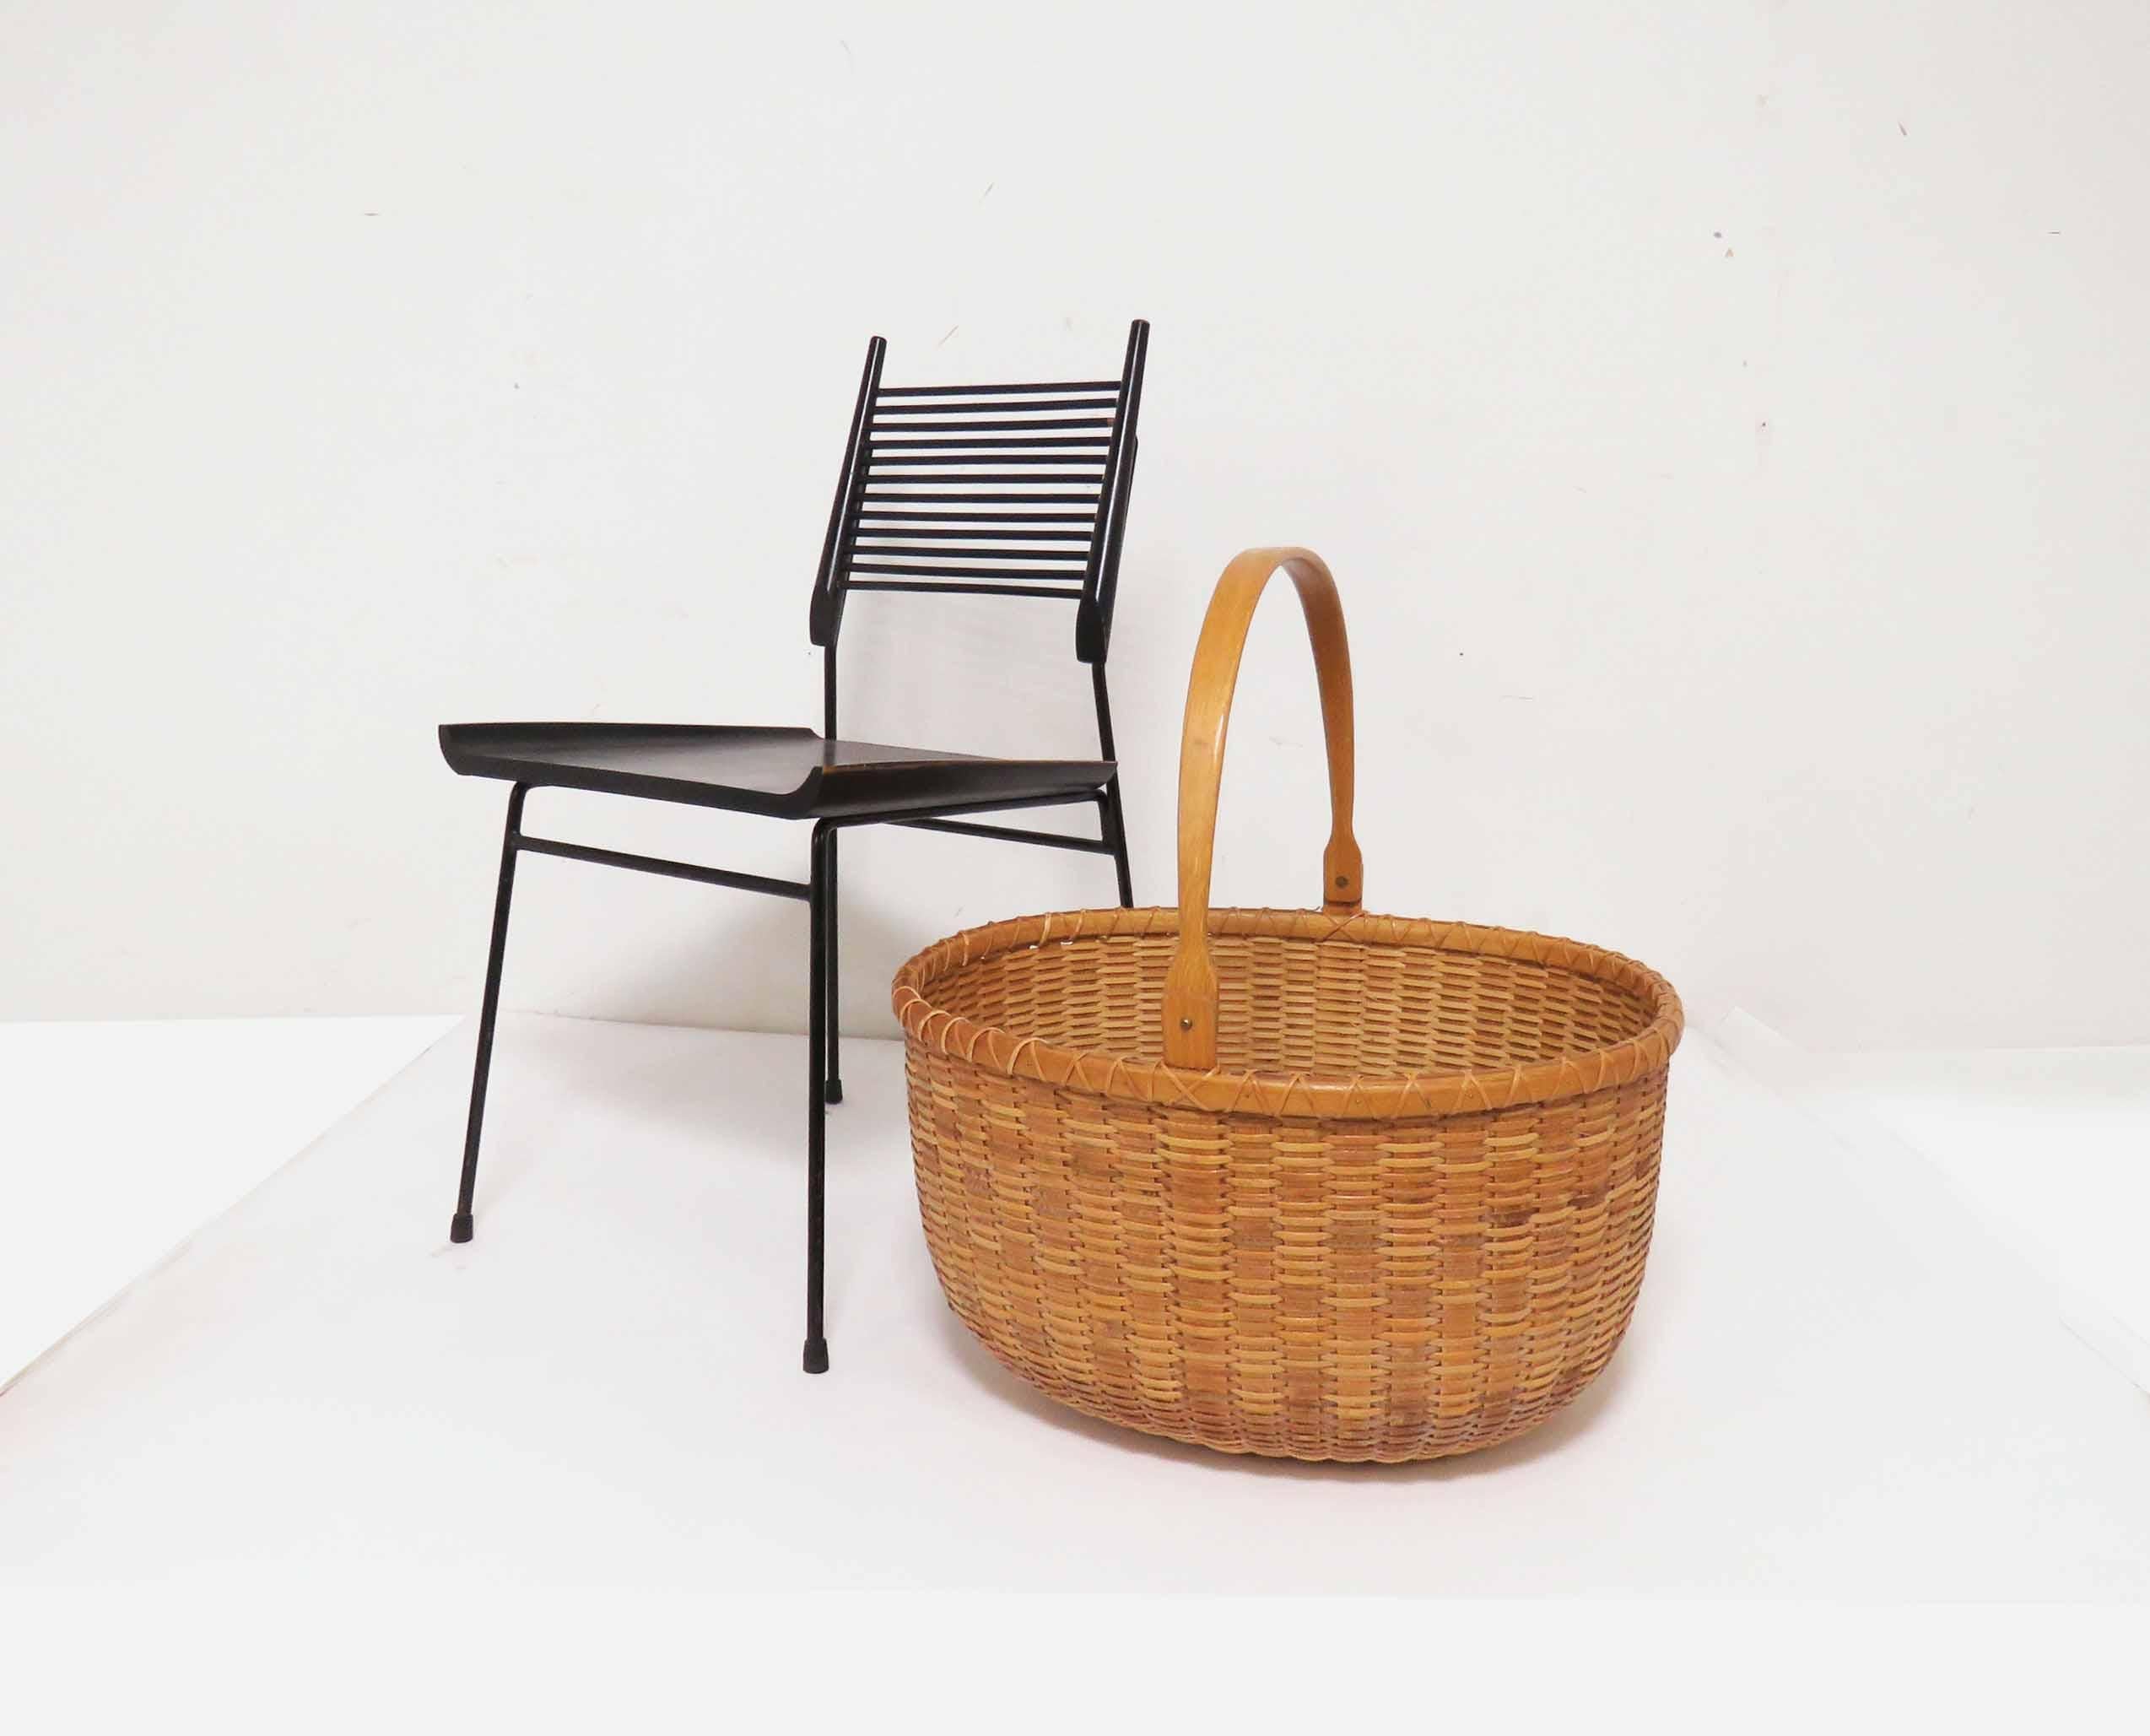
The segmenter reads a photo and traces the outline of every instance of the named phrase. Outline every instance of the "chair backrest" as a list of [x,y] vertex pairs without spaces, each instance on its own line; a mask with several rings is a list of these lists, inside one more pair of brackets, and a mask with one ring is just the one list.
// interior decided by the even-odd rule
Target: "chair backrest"
[[1117,381],[910,387],[882,384],[885,340],[872,338],[809,614],[813,643],[834,647],[846,598],[851,591],[978,594],[1063,599],[1076,603],[1076,655],[1085,662],[1101,662],[1106,652],[1132,478],[1148,325],[1132,322],[1121,374]]

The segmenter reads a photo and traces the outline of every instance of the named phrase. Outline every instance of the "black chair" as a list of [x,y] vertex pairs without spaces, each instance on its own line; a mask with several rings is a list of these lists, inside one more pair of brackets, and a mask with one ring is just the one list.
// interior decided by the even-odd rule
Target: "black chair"
[[[836,1024],[838,833],[846,826],[885,823],[1112,856],[1121,906],[1133,902],[1105,671],[1132,476],[1148,327],[1135,321],[1117,381],[959,387],[883,387],[884,340],[872,338],[811,602],[810,640],[823,649],[824,729],[687,725],[502,723],[442,726],[440,748],[454,771],[511,782],[452,1241],[472,1239],[473,1192],[516,858],[537,852],[802,900],[809,906],[807,1332],[803,1367],[817,1374],[829,1366],[823,1311],[825,1106],[841,1101]],[[1072,602],[1076,657],[1091,668],[1101,756],[1094,760],[1014,760],[843,741],[837,735],[837,645],[847,594],[853,591],[979,594]],[[532,836],[521,830],[527,792],[541,787],[572,787],[813,822],[807,882],[779,879]],[[1088,803],[1098,809],[1096,840],[988,824],[963,815]]]

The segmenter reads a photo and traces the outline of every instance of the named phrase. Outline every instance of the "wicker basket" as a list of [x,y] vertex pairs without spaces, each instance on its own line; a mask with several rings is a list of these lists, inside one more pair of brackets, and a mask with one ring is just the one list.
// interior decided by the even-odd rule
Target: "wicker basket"
[[[1359,852],[1353,839],[1351,675],[1341,608],[1326,565],[1304,549],[1256,549],[1227,567],[1206,617],[1188,695],[1180,779],[1180,909],[1050,913],[969,930],[918,954],[894,979],[894,1007],[904,1027],[917,1188],[931,1255],[948,1303],[998,1360],[1051,1395],[1093,1416],[1217,1449],[1315,1459],[1405,1461],[1475,1450],[1514,1437],[1567,1405],[1608,1362],[1632,1315],[1651,1233],[1669,1060],[1683,1028],[1677,997],[1658,975],[1613,953],[1535,933],[1361,914]],[[1248,621],[1268,578],[1281,566],[1294,578],[1314,641],[1328,746],[1332,810],[1321,912],[1209,909],[1210,867],[1225,727]]]

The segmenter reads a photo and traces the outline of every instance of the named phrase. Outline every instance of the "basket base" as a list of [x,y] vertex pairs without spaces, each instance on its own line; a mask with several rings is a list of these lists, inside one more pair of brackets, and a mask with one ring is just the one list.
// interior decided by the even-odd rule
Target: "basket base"
[[1044,1382],[1018,1361],[1000,1353],[988,1342],[985,1346],[1002,1367],[1057,1403],[1132,1436],[1172,1441],[1229,1457],[1312,1464],[1402,1466],[1472,1455],[1507,1445],[1552,1423],[1587,1392],[1604,1370],[1603,1360],[1550,1401],[1537,1407],[1521,1420],[1508,1420],[1481,1430],[1470,1426],[1471,1418],[1453,1418],[1454,1431],[1440,1440],[1423,1435],[1386,1444],[1325,1445],[1313,1440],[1294,1445],[1287,1439],[1252,1439],[1245,1432],[1175,1426],[1132,1415],[1122,1409]]

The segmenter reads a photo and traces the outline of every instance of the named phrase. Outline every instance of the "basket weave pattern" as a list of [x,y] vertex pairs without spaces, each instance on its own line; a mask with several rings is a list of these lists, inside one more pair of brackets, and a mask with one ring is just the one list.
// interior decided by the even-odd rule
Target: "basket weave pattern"
[[[1633,1311],[1650,1236],[1675,1003],[1651,973],[1617,955],[1512,932],[1361,916],[1341,925],[1305,911],[1213,912],[1221,983],[1219,1073],[1183,1079],[1157,1057],[1159,1019],[1178,912],[1110,911],[1025,919],[959,935],[915,960],[899,979],[918,1196],[936,1274],[954,1311],[1002,1363],[1077,1410],[1170,1437],[1231,1451],[1319,1459],[1410,1460],[1490,1447],[1542,1421],[1577,1395],[1612,1356]],[[1625,1042],[1637,1050],[1632,1077],[1548,1101],[1389,1118],[1366,1112],[1400,1096],[1440,1102],[1531,1096],[1531,1074]],[[1265,1099],[1359,1098],[1359,1114],[1289,1117],[1201,1106],[1229,1068]],[[1306,926],[1381,934],[1387,944],[1295,937]],[[1508,952],[1454,950],[1459,938]]]
[[[1569,1403],[1612,1356],[1633,1313],[1651,1236],[1669,1064],[1683,1027],[1679,1001],[1662,977],[1618,954],[1523,931],[1364,914],[1354,834],[1352,686],[1341,607],[1326,566],[1305,550],[1257,549],[1234,560],[1213,597],[1191,678],[1180,773],[1179,908],[1050,913],[968,930],[919,954],[897,975],[919,1202],[933,1266],[952,1308],[1002,1364],[1078,1411],[1227,1452],[1389,1462],[1442,1457],[1510,1440]],[[1273,571],[1291,573],[1313,641],[1328,751],[1332,816],[1319,911],[1211,910],[1209,891],[1219,772],[1238,663],[1254,605]]]

